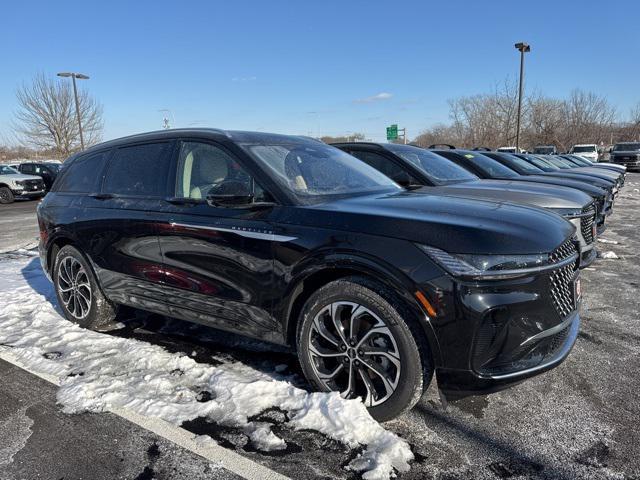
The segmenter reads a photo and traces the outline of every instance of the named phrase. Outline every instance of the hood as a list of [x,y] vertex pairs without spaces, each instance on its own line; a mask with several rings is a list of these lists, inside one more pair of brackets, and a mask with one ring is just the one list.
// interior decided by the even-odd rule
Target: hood
[[[624,172],[628,171],[626,166],[614,163],[606,162],[598,162],[597,164],[593,165],[592,169],[593,168],[602,168],[614,170],[615,171]],[[640,154],[640,152],[637,152],[637,154]]]
[[42,178],[38,176],[22,174],[8,174],[6,175],[1,175],[3,178],[8,179],[12,181],[33,180],[38,180],[42,181]]
[[526,182],[531,182],[568,187],[582,191],[594,197],[605,196],[607,191],[602,188],[583,181],[566,178],[546,176],[542,175],[528,175],[520,177],[513,181]]
[[577,167],[569,170],[572,172],[579,173],[583,173],[596,176],[605,178],[616,181],[623,174],[620,172],[616,172],[606,169],[594,167]]
[[591,197],[585,193],[574,189],[558,186],[547,185],[536,183],[524,183],[514,180],[491,180],[487,179],[437,187],[427,187],[430,194],[447,194],[500,202],[511,202],[543,208],[556,209],[581,209],[592,201]]
[[608,189],[612,189],[615,185],[616,182],[613,180],[605,179],[601,177],[588,174],[584,173],[569,173],[574,171],[570,169],[550,172],[546,172],[540,175],[564,178],[587,182],[593,185]]
[[428,194],[414,191],[379,195],[368,195],[337,200],[313,206],[291,207],[280,221],[314,227],[356,232],[378,236],[386,236],[428,245],[453,253],[482,254],[528,254],[549,253],[560,245],[575,232],[574,226],[563,218],[546,210],[509,203],[484,201],[461,197]]

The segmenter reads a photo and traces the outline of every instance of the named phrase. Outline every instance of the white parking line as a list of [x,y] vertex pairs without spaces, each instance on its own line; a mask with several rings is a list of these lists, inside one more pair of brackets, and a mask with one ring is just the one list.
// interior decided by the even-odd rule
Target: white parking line
[[[176,426],[161,419],[143,416],[127,409],[119,408],[112,408],[109,412],[174,443],[216,464],[221,464],[223,468],[247,480],[288,480],[288,478],[266,467],[240,455],[233,451],[221,447],[213,442],[202,444],[195,441],[195,434]],[[58,378],[52,375],[32,370],[20,364],[14,355],[10,352],[0,348],[0,359],[12,364],[56,386],[60,386]]]

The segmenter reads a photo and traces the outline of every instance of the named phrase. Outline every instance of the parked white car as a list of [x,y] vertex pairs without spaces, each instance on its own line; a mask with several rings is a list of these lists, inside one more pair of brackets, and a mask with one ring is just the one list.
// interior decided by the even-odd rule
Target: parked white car
[[17,198],[37,198],[42,197],[45,193],[45,186],[41,177],[30,175],[21,174],[14,168],[4,165],[0,165],[0,204],[6,204],[11,203]]
[[599,157],[597,145],[595,144],[577,144],[570,149],[569,153],[581,156],[590,160],[597,163]]
[[524,153],[526,152],[522,149],[518,149],[514,146],[504,146],[502,147],[497,148],[498,153],[499,152],[508,153]]

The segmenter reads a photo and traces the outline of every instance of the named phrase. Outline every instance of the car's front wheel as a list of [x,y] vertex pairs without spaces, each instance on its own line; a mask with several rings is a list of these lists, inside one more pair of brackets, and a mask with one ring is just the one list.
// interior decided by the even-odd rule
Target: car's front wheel
[[97,330],[113,322],[116,316],[116,308],[104,296],[98,286],[96,279],[88,262],[81,252],[71,245],[67,245],[60,249],[56,255],[52,277],[59,304],[68,320],[85,328]]
[[298,331],[298,355],[306,377],[315,388],[322,391],[339,391],[344,398],[361,398],[374,418],[381,421],[392,419],[413,407],[430,381],[433,372],[426,349],[426,345],[413,333],[407,320],[403,319],[401,304],[394,294],[383,287],[360,277],[350,277],[329,283],[310,296],[302,310]]
[[0,204],[9,204],[14,202],[15,198],[12,191],[7,187],[0,187]]

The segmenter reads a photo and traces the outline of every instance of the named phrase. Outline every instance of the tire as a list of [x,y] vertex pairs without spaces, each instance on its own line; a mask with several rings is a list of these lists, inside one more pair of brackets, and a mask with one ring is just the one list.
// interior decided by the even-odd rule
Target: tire
[[77,324],[82,327],[93,330],[98,330],[113,322],[117,312],[116,307],[104,297],[89,263],[82,253],[72,246],[68,245],[58,251],[55,260],[52,275],[53,282],[58,302],[67,320]]
[[[418,401],[431,380],[433,371],[427,344],[401,302],[394,293],[385,287],[363,277],[350,277],[329,283],[311,295],[303,307],[298,324],[297,349],[300,362],[306,377],[315,389],[322,391],[340,391],[344,398],[361,397],[373,417],[379,421],[387,421],[411,409]],[[349,384],[349,373],[355,381]],[[352,326],[355,334],[351,335]]]
[[12,191],[7,187],[0,187],[0,204],[9,204],[14,202],[15,198]]

